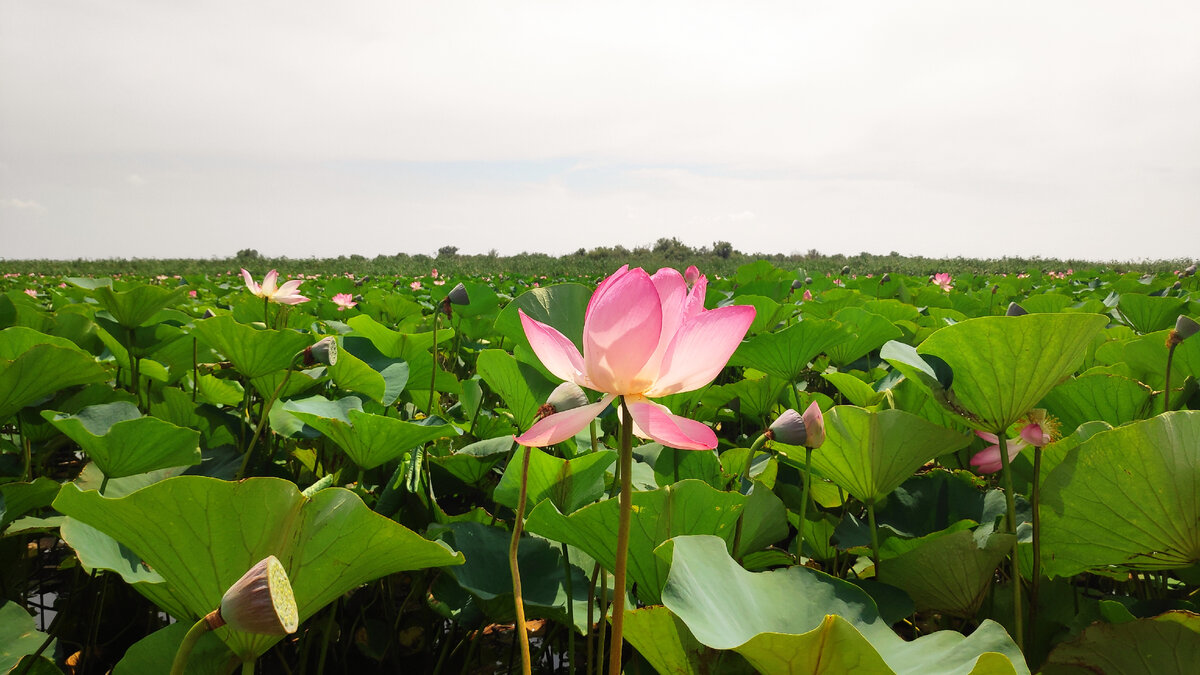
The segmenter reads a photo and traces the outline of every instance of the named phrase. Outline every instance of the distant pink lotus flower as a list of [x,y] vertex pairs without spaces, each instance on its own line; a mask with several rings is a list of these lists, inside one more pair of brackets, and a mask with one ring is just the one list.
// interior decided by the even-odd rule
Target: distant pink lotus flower
[[802,295],[802,301],[811,301],[813,298],[813,296],[810,289],[805,289]]
[[57,286],[60,288],[67,288],[67,284],[64,282],[59,282],[61,283]]
[[444,279],[437,279],[433,282],[435,286],[440,286],[445,285],[445,282],[446,283]]
[[37,291],[34,289],[24,289],[24,293],[28,295],[33,298],[37,298]]
[[439,276],[438,270],[436,268],[432,268],[431,271],[430,275],[433,279],[437,279]]
[[948,273],[937,273],[931,278],[931,282],[942,289],[941,290],[948,292],[953,288],[952,281],[952,276]]
[[410,283],[410,288],[413,290],[419,290],[423,287],[422,286],[420,281],[414,281]]
[[265,275],[261,286],[254,281],[250,273],[244,267],[241,272],[247,288],[255,295],[268,301],[282,304],[295,305],[308,301],[308,298],[299,294],[298,289],[303,280],[289,280],[280,286],[276,285],[278,275],[276,270],[272,270]]
[[[1030,446],[1043,447],[1053,441],[1049,429],[1050,425],[1045,422],[1044,417],[1042,422],[1032,421],[1023,426],[1017,438],[1009,439],[1006,444],[1010,463],[1023,449]],[[1002,463],[997,435],[980,431],[975,431],[979,437],[992,444],[972,457],[969,463],[981,473],[994,473],[1002,469]]]
[[190,290],[188,293],[189,297],[194,298],[198,297],[197,296],[197,291],[195,290]]
[[348,293],[339,293],[332,296],[332,300],[335,305],[337,305],[338,311],[343,311],[349,308],[355,307],[357,303],[354,300],[352,295]]
[[755,316],[753,306],[730,306],[705,311],[706,278],[700,275],[689,293],[685,278],[675,269],[663,268],[652,276],[640,268],[630,270],[625,266],[599,284],[586,309],[583,332],[584,355],[559,330],[519,313],[526,336],[542,364],[557,377],[604,394],[599,402],[548,415],[515,440],[522,445],[538,447],[559,443],[582,430],[620,395],[633,418],[634,433],[669,447],[684,449],[713,449],[718,444],[714,432],[704,424],[672,414],[667,408],[648,399],[697,389],[714,380],[744,336]]

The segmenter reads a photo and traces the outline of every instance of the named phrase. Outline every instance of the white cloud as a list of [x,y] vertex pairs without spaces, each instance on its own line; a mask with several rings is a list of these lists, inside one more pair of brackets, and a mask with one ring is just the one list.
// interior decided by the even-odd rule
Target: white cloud
[[24,200],[17,198],[2,198],[0,201],[0,208],[11,209],[17,211],[41,214],[47,211],[46,207],[33,200]]
[[139,188],[143,186],[147,183],[146,179],[138,174],[129,174],[126,179],[127,183],[135,188]]

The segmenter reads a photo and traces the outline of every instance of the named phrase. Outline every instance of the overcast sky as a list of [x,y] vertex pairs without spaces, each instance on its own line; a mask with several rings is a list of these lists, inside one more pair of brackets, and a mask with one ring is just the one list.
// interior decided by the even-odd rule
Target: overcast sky
[[456,2],[212,2],[3,0],[0,4],[0,258],[225,257],[245,248],[291,257],[428,253],[450,244],[467,253],[569,252],[581,247],[652,244],[658,237],[675,237],[695,247],[726,239],[743,251],[989,256],[1011,255],[1130,260],[1200,256],[1200,2],[1107,1],[903,2]]

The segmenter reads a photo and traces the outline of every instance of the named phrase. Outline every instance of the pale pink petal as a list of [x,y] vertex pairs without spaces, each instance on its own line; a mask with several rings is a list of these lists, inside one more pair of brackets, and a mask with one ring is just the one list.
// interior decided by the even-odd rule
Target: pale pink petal
[[555,444],[570,438],[587,426],[589,422],[601,413],[614,399],[614,395],[605,395],[599,402],[552,414],[535,423],[526,433],[516,438],[516,442],[523,446],[542,447]]
[[672,448],[691,450],[707,450],[717,447],[717,439],[714,432],[707,426],[699,422],[671,414],[665,407],[648,401],[627,401],[627,406],[640,435]]
[[997,435],[989,432],[985,432],[977,430],[976,429],[975,434],[980,438],[991,444],[998,444],[998,439]]
[[278,274],[277,270],[273,269],[265,275],[261,288],[264,295],[269,296],[273,296],[277,291],[276,282]]
[[581,381],[585,362],[573,343],[555,328],[537,321],[527,316],[522,310],[517,310],[526,336],[534,352],[543,365],[553,374],[561,379],[588,386]]
[[693,318],[703,312],[706,294],[707,280],[706,276],[700,275],[693,285],[686,301],[683,313],[685,320]]
[[241,271],[246,286],[254,295],[261,295],[261,288],[257,282],[253,279],[251,275],[246,269],[242,268]]
[[302,283],[302,280],[290,280],[279,286],[275,293],[278,295],[292,295],[297,293],[299,287]]
[[644,270],[638,268],[629,271],[613,282],[598,290],[593,297],[584,325],[583,338],[585,371],[594,388],[607,393],[621,394],[642,393],[653,381],[639,378],[643,368],[656,350],[660,339],[662,319],[662,310],[657,289]]
[[650,277],[657,290],[662,311],[662,319],[659,343],[639,375],[638,380],[653,383],[658,377],[663,357],[683,321],[683,313],[688,294],[687,284],[677,270],[663,267]]
[[647,396],[654,397],[697,389],[712,381],[724,366],[744,336],[755,316],[755,309],[750,306],[729,306],[705,312],[684,323],[665,354],[659,376],[653,387],[645,392]]
[[294,295],[282,296],[275,296],[274,301],[281,304],[291,305],[295,305],[310,301],[306,296],[295,294]]

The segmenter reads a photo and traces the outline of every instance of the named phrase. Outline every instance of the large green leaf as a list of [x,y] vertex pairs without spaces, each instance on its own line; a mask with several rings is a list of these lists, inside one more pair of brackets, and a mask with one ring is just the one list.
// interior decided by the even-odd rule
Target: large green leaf
[[531,318],[556,328],[582,351],[582,336],[585,314],[593,289],[580,284],[568,283],[535,288],[523,293],[505,306],[496,319],[495,326],[497,332],[517,344],[528,344],[517,310],[522,311]]
[[[719,651],[703,645],[691,634],[685,623],[663,606],[651,606],[625,612],[624,637],[660,674],[677,675],[713,675],[717,673],[741,672],[741,669],[730,668],[732,659],[727,658]],[[739,664],[749,673],[755,672],[743,663]]]
[[316,341],[311,336],[289,330],[257,330],[250,326],[239,323],[232,316],[222,315],[196,322],[195,330],[200,336],[225,356],[241,374],[249,378],[254,378],[290,368],[296,354]]
[[50,335],[22,326],[12,326],[0,331],[0,362],[12,361],[35,346],[46,344],[73,350],[80,350],[76,344],[67,339]]
[[1152,393],[1149,387],[1137,381],[1116,375],[1097,373],[1068,380],[1051,391],[1040,404],[1061,422],[1063,430],[1069,433],[1083,423],[1098,420],[1117,426],[1145,417],[1148,412]]
[[396,400],[408,382],[409,368],[405,360],[385,357],[370,341],[363,337],[351,336],[342,340],[337,362],[328,369],[333,382],[341,388],[363,394],[388,407]]
[[0,607],[0,673],[8,673],[21,661],[22,657],[38,651],[47,636],[36,629],[35,618],[15,602],[6,600]]
[[[699,481],[686,480],[657,490],[634,493],[628,557],[628,577],[637,587],[638,596],[647,604],[656,604],[668,570],[667,564],[654,556],[653,549],[675,535],[700,533],[720,536],[730,546],[734,538],[737,521],[743,510],[745,497],[736,493],[721,492]],[[563,516],[550,501],[542,501],[527,517],[526,530],[577,547],[593,557],[608,570],[614,569],[619,508],[618,499],[614,498],[581,508],[569,516]]]
[[58,429],[80,445],[106,477],[117,478],[175,466],[195,465],[201,463],[200,432],[180,427],[156,417],[142,416],[136,405],[124,401],[90,406],[73,415],[44,410],[41,415]]
[[731,365],[749,366],[788,381],[796,381],[812,359],[836,345],[852,339],[852,335],[837,322],[830,320],[808,319],[776,332],[762,334],[740,344],[729,361]]
[[901,337],[903,333],[886,318],[860,307],[848,307],[836,313],[833,318],[853,333],[853,340],[840,342],[827,350],[831,363],[841,366],[851,363],[877,349],[890,340]]
[[1144,334],[1173,328],[1178,316],[1185,311],[1186,303],[1182,298],[1153,296],[1136,293],[1122,293],[1118,303],[1118,311],[1129,326],[1139,333]]
[[[292,584],[302,622],[335,598],[365,582],[402,570],[460,564],[463,557],[368,509],[354,493],[338,488],[323,489],[306,499],[291,482],[273,478],[253,478],[234,483],[204,477],[182,476],[161,481],[120,499],[107,499],[92,491],[85,492],[68,483],[53,504],[61,512],[105,532],[135,552],[166,580],[171,592],[191,614],[180,621],[195,620],[218,606],[224,591],[258,561],[273,553],[284,565]],[[254,659],[280,638],[239,632],[225,626],[216,633],[243,660]]]
[[493,496],[497,503],[515,509],[519,498],[520,474],[524,452],[531,452],[527,481],[527,507],[531,509],[544,499],[549,499],[561,513],[569,514],[601,497],[605,489],[605,471],[616,462],[617,452],[603,451],[586,454],[571,460],[556,458],[536,448],[519,447],[509,463]]
[[986,619],[968,638],[946,630],[907,642],[894,633],[880,617],[874,602],[865,591],[843,580],[800,566],[760,573],[747,572],[729,557],[721,540],[705,536],[677,536],[670,545],[670,575],[663,593],[664,604],[685,623],[699,642],[715,649],[734,649],[764,674],[898,673],[985,674],[1029,673],[1019,650],[1000,625]]
[[[853,406],[836,406],[825,414],[826,441],[812,456],[812,467],[859,499],[868,502],[878,501],[904,482],[918,468],[934,457],[961,449],[969,444],[972,439],[957,432],[931,423],[913,414],[894,409],[873,412]],[[777,444],[783,454],[795,459],[804,455],[803,449]]]
[[38,477],[32,482],[15,482],[0,484],[0,533],[4,530],[10,523],[31,511],[50,505],[60,488],[60,483],[45,477]]
[[937,330],[916,349],[921,354],[932,354],[947,362],[953,373],[952,391],[966,416],[978,427],[994,433],[1005,433],[1008,427],[1026,414],[1059,382],[1078,368],[1092,339],[1108,323],[1105,316],[1082,314],[1030,314],[1025,316],[983,317],[965,321]]
[[[357,315],[347,321],[357,335],[364,337],[371,341],[381,354],[390,359],[399,359],[407,363],[409,368],[407,392],[419,409],[425,409],[429,401],[429,386],[434,365],[433,353],[434,337],[432,331],[421,333],[403,333],[391,330],[366,315]],[[435,386],[436,391],[455,393],[459,391],[457,379],[439,367],[434,375],[436,379]],[[453,340],[455,331],[447,327],[441,327],[437,334],[438,345]]]
[[[113,670],[113,675],[142,675],[148,673],[169,673],[180,645],[191,626],[184,622],[177,622],[147,636],[130,646]],[[237,666],[237,659],[215,634],[208,632],[201,636],[193,649],[183,675],[219,675],[230,672]]]
[[115,291],[110,286],[99,286],[91,292],[99,304],[111,314],[114,320],[124,328],[135,328],[146,323],[160,310],[182,299],[187,293],[188,287],[169,287],[140,284],[128,290],[119,292]]
[[1186,567],[1200,560],[1200,411],[1179,411],[1098,433],[1071,449],[1044,481],[1041,510],[1043,565],[1048,576],[1068,576],[1090,569],[1116,565],[1145,569],[1165,569]]
[[924,538],[913,548],[895,557],[890,557],[881,562],[878,572],[879,581],[895,586],[905,591],[912,598],[917,610],[947,613],[962,617],[973,617],[978,609],[995,574],[996,567],[1012,549],[1016,535],[1000,533],[992,533],[983,545],[979,545],[973,532],[964,529],[943,535]]
[[346,421],[296,409],[288,409],[290,413],[323,434],[343,449],[358,466],[364,469],[371,469],[397,458],[407,451],[434,439],[450,437],[461,433],[450,424],[427,424],[410,422],[353,409],[348,411]]
[[84,384],[104,382],[109,379],[109,372],[91,356],[75,348],[66,348],[48,344],[37,344],[10,362],[0,361],[0,420],[6,419],[25,406],[37,403],[47,396],[67,387]]
[[1075,639],[1058,645],[1050,654],[1041,675],[1093,675],[1097,673],[1116,675],[1187,675],[1195,672],[1200,659],[1200,616],[1190,612],[1172,611],[1152,618],[1138,619],[1118,624],[1099,622],[1085,630]]
[[555,385],[546,379],[535,369],[526,364],[519,363],[514,357],[502,350],[489,349],[480,352],[477,362],[477,371],[480,376],[496,394],[500,396],[507,405],[520,429],[527,430],[533,423],[539,409],[553,390]]

